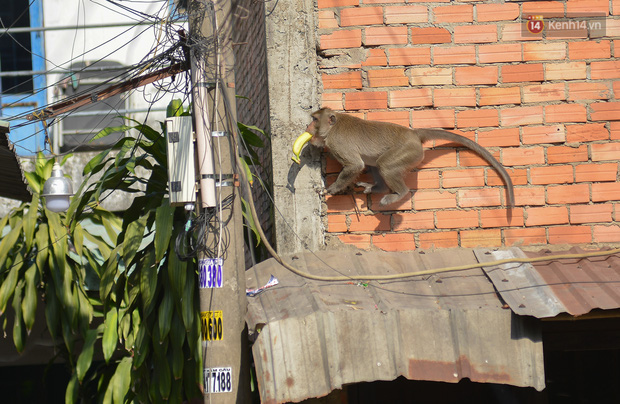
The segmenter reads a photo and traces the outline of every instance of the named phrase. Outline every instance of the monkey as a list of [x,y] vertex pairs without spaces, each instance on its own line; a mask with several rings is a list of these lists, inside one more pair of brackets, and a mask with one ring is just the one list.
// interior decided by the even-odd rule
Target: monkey
[[506,186],[509,206],[514,208],[514,191],[512,181],[506,170],[492,155],[488,150],[466,137],[440,129],[413,129],[392,123],[366,120],[342,113],[337,113],[328,108],[322,108],[311,114],[312,121],[305,130],[312,135],[310,142],[313,146],[320,148],[326,147],[333,156],[343,167],[335,182],[328,187],[326,191],[329,195],[340,193],[352,184],[366,167],[369,167],[374,180],[374,184],[359,182],[356,185],[364,188],[364,193],[383,193],[389,191],[380,201],[381,206],[389,205],[403,199],[410,190],[406,185],[403,178],[406,171],[420,164],[424,156],[423,142],[427,140],[440,139],[460,144],[474,151],[486,160],[500,175]]

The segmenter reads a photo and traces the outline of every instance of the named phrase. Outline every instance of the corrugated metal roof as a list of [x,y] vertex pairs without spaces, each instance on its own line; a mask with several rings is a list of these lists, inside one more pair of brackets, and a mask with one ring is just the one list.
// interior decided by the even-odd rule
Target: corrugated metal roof
[[[336,282],[314,281],[293,274],[273,260],[268,260],[247,271],[247,288],[261,287],[275,274],[280,283],[255,297],[249,297],[247,321],[251,332],[261,328],[253,348],[262,403],[276,403],[323,396],[345,384],[378,380],[392,380],[402,375],[410,379],[455,382],[463,378],[478,382],[488,382],[544,388],[543,360],[540,327],[529,318],[517,316],[504,306],[486,275],[479,269],[408,278],[404,280],[363,284],[343,281]],[[300,269],[316,275],[332,275],[345,274],[350,276],[403,273],[479,262],[472,250],[457,249],[432,252],[391,253],[371,251],[327,251],[298,254],[284,259]]]
[[8,132],[8,123],[0,120],[0,196],[2,197],[24,201],[31,201],[32,195],[26,183],[21,166],[15,153],[13,144],[9,140],[6,133]]
[[[574,316],[578,316],[588,313],[594,309],[620,309],[620,253],[604,256],[543,261],[530,264],[506,264],[499,267],[484,267],[485,271],[503,298],[515,313],[543,318],[554,317],[561,313],[568,313]],[[524,252],[517,248],[477,254],[481,262],[516,257],[546,257],[558,253],[553,251]],[[567,252],[571,254],[582,254],[591,252],[576,247]]]

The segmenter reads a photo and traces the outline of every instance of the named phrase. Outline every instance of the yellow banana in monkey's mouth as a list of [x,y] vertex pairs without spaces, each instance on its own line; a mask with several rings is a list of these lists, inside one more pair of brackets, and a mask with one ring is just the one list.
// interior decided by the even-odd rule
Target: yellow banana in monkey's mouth
[[308,141],[312,138],[312,134],[308,132],[304,132],[294,141],[292,149],[294,154],[292,158],[292,160],[298,164],[300,164],[300,154],[303,148]]

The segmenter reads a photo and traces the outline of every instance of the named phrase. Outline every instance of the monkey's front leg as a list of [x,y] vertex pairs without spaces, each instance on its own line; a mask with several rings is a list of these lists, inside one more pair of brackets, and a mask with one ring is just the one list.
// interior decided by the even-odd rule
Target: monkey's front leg
[[363,162],[360,164],[354,164],[344,165],[344,166],[337,179],[334,183],[327,188],[327,194],[336,194],[341,192],[351,185],[356,178],[360,175],[364,168]]

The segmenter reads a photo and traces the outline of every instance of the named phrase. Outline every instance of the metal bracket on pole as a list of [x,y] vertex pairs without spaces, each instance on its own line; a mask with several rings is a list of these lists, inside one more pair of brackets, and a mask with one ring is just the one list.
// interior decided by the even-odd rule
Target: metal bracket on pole
[[211,135],[213,138],[223,137],[227,137],[229,134],[228,132],[224,131],[213,131],[212,130]]

